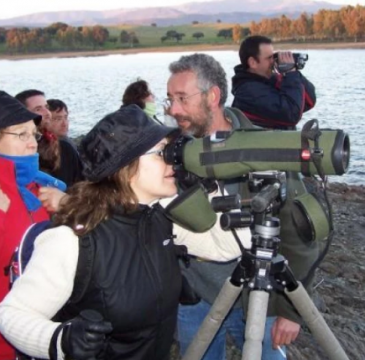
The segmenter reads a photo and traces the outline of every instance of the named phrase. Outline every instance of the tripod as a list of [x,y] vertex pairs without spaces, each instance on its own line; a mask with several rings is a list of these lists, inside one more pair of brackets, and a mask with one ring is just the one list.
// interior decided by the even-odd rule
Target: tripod
[[[270,292],[275,288],[281,287],[305,322],[313,335],[330,360],[349,360],[347,356],[336,338],[315,306],[301,283],[297,281],[288,265],[288,261],[283,256],[278,254],[280,226],[280,219],[273,217],[268,217],[263,209],[267,209],[277,196],[278,192],[278,183],[266,186],[260,193],[256,195],[251,204],[253,210],[254,226],[254,233],[252,239],[252,246],[250,251],[242,250],[242,257],[232,274],[225,282],[221,290],[193,340],[181,360],[200,360],[206,351],[229,311],[245,286],[249,289],[249,299],[246,320],[245,341],[242,352],[242,360],[261,360],[262,350],[262,343],[264,335],[266,316]],[[229,223],[234,226],[230,219],[226,217],[221,222],[223,229]]]

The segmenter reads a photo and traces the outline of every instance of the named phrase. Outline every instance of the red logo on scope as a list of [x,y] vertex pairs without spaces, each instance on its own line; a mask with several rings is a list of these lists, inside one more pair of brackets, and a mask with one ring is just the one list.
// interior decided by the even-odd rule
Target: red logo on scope
[[307,150],[302,150],[301,156],[302,160],[307,161],[309,161],[311,157],[311,155],[310,151],[306,149]]

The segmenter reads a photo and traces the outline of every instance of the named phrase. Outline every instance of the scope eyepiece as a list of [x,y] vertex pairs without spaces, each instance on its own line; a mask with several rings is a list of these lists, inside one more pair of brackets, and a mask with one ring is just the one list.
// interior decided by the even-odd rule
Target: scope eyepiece
[[183,152],[185,144],[191,139],[191,138],[192,137],[181,135],[166,145],[164,149],[163,156],[165,162],[170,165],[182,165],[183,163]]

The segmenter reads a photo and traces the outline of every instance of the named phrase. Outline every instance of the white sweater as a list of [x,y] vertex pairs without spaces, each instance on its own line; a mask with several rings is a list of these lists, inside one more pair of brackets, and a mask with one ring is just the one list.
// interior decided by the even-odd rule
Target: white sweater
[[[35,247],[31,258],[24,273],[14,284],[13,288],[0,305],[0,332],[19,350],[31,356],[43,358],[48,358],[48,349],[52,335],[59,324],[49,320],[60,310],[71,296],[78,259],[78,238],[68,226],[61,226],[44,232],[35,240]],[[202,234],[193,233],[174,225],[174,232],[176,236],[175,243],[181,245],[186,245],[190,254],[206,259],[218,261],[226,261],[234,259],[241,255],[239,248],[231,232],[223,231],[217,223],[210,231]],[[241,229],[237,231],[244,247],[249,248],[251,244],[251,234],[249,229]],[[58,358],[63,360],[63,355],[59,345]]]

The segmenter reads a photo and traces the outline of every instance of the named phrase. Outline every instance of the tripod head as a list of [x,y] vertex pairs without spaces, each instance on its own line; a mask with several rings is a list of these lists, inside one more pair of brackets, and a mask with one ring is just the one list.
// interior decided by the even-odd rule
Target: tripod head
[[[286,199],[286,177],[285,172],[273,171],[267,171],[263,172],[249,173],[249,187],[251,192],[255,193],[252,199],[242,200],[238,194],[213,198],[212,201],[213,210],[223,212],[220,221],[221,227],[225,230],[232,230],[239,245],[240,241],[235,231],[236,228],[245,227],[250,227],[252,231],[252,244],[251,249],[244,249],[241,245],[242,256],[238,265],[232,275],[231,280],[232,284],[238,286],[242,284],[252,290],[258,290],[271,291],[275,284],[272,278],[273,273],[272,268],[279,272],[283,270],[285,259],[278,253],[280,241],[280,219],[274,215],[278,215],[280,208]],[[281,281],[279,281],[277,288],[284,289],[279,286]]]
[[272,171],[259,172],[249,173],[249,189],[251,193],[255,194],[252,199],[241,199],[240,194],[216,197],[212,199],[211,204],[215,212],[221,212],[223,213],[220,219],[220,224],[223,230],[228,230],[255,225],[264,225],[266,217],[270,214],[274,216],[278,214],[281,207],[286,199],[286,177],[285,172]]

